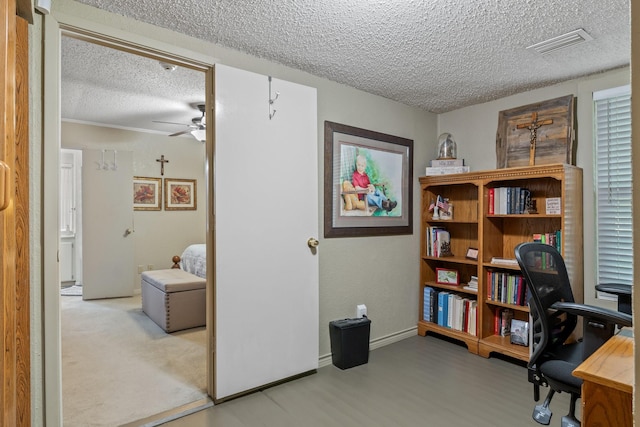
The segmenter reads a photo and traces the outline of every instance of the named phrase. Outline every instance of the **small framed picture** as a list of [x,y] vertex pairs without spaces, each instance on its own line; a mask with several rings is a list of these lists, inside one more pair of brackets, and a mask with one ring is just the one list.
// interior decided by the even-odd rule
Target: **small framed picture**
[[514,319],[511,321],[510,336],[510,342],[517,345],[528,346],[529,340],[529,326],[528,322],[522,320]]
[[165,194],[164,209],[168,211],[173,210],[197,210],[197,184],[195,179],[182,179],[164,178],[165,190]]
[[477,260],[478,258],[478,249],[476,248],[470,248],[472,247],[468,248],[466,255],[466,258],[474,260]]
[[162,201],[161,178],[143,177],[135,176],[133,180],[133,206],[135,211],[160,211]]
[[440,284],[459,285],[459,275],[458,271],[449,269],[441,268],[436,268],[436,283]]

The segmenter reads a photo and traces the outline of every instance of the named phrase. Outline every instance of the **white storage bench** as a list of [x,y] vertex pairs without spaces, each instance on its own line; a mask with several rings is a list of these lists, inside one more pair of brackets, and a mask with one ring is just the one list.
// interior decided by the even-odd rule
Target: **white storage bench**
[[179,269],[167,269],[163,270],[152,270],[143,272],[141,282],[142,311],[166,332],[170,332],[202,326],[206,325],[206,304],[205,291],[206,283],[204,279]]

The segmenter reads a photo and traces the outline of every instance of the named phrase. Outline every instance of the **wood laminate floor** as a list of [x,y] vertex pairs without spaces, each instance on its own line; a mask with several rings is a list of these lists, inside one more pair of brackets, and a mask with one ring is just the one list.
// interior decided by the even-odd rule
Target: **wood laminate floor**
[[[534,405],[532,387],[527,381],[526,367],[495,357],[487,359],[469,353],[465,347],[432,336],[422,337],[417,336],[371,351],[368,364],[341,371],[333,365],[321,368],[315,374],[220,404],[164,424],[168,427],[225,427],[286,426],[322,427],[425,426],[484,427],[539,426],[530,418]],[[555,412],[550,425],[560,425],[560,418],[569,411],[569,395],[557,393],[550,408]]]

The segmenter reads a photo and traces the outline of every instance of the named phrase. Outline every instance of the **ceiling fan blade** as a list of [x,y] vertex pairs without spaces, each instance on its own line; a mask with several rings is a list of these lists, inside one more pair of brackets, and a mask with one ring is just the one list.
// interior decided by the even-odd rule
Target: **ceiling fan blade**
[[184,131],[183,131],[175,133],[169,135],[167,135],[171,137],[178,136],[184,134],[190,133],[192,131],[190,130],[186,130]]
[[153,120],[152,122],[157,123],[170,124],[182,126],[187,126],[191,127],[193,125],[187,124],[174,122],[162,121],[157,121]]

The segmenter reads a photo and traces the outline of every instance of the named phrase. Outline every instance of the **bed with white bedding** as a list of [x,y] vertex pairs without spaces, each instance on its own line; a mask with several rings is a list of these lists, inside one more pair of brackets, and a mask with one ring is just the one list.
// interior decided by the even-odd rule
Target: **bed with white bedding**
[[177,261],[175,256],[174,259],[174,268],[180,268],[183,270],[202,278],[206,278],[206,244],[194,244],[187,247]]

